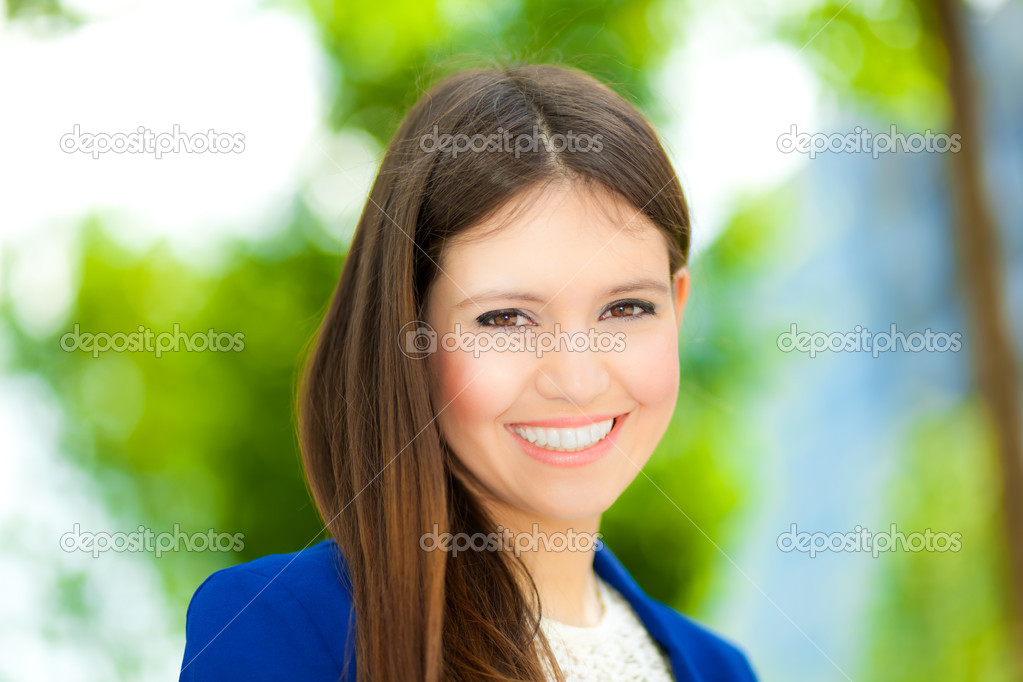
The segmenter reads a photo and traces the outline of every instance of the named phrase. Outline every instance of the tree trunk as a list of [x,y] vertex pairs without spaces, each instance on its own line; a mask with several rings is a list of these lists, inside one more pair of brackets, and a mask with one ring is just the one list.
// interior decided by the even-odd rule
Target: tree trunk
[[972,361],[979,391],[994,433],[1001,477],[1001,502],[1007,553],[1009,598],[1008,603],[1018,674],[1023,674],[1023,517],[1023,434],[1020,427],[1021,412],[1017,364],[1005,315],[1002,271],[998,248],[998,231],[984,189],[977,96],[964,25],[964,14],[957,0],[935,0],[938,24],[948,55],[947,82],[951,100],[953,130],[961,135],[960,152],[946,154],[950,167],[957,212],[955,231],[959,256],[961,281],[970,325]]

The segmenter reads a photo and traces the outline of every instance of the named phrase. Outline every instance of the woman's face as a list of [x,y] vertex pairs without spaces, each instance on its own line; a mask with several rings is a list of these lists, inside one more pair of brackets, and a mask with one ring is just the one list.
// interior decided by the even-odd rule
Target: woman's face
[[[530,192],[473,231],[485,230],[517,210],[513,220],[483,239],[453,242],[442,255],[439,273],[427,297],[426,321],[438,335],[437,351],[428,356],[441,433],[457,457],[484,485],[487,506],[524,519],[566,521],[591,520],[608,508],[640,471],[664,433],[677,403],[679,375],[677,341],[689,284],[685,269],[669,277],[669,257],[662,233],[622,197],[565,183]],[[477,345],[445,349],[442,336],[456,333]],[[501,341],[520,343],[525,350],[482,350]],[[568,350],[567,336],[582,350]],[[560,331],[562,347],[551,348]]]

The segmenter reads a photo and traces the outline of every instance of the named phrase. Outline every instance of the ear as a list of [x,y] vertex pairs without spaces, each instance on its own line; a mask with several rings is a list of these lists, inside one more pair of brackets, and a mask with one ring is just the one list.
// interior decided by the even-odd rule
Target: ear
[[680,333],[684,308],[688,298],[690,282],[688,268],[684,266],[672,276],[672,300],[678,332]]

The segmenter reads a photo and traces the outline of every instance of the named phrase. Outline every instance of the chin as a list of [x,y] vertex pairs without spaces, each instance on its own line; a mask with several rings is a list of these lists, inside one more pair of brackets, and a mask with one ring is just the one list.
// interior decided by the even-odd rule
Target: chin
[[537,487],[530,490],[527,506],[531,516],[566,522],[585,521],[598,517],[610,508],[631,481],[630,479],[616,482],[609,481],[595,485],[591,482],[579,481],[577,486],[570,483],[543,487],[544,497],[537,497]]

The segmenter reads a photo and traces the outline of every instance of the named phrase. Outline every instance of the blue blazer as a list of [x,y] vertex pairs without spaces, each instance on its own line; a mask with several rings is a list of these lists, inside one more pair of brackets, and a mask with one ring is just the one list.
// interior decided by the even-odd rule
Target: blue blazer
[[[203,682],[241,680],[319,680],[336,682],[342,673],[351,606],[349,585],[341,581],[343,558],[332,538],[295,553],[271,555],[213,573],[196,591],[187,610],[186,641],[179,682]],[[727,682],[756,680],[754,673],[743,653],[735,646],[674,609],[646,595],[614,555],[600,542],[594,556],[594,571],[627,599],[650,634],[669,654],[675,680],[682,682]],[[349,667],[351,680],[355,680],[354,655]]]

